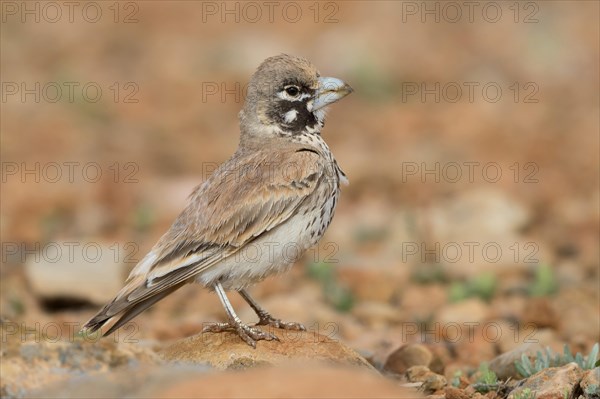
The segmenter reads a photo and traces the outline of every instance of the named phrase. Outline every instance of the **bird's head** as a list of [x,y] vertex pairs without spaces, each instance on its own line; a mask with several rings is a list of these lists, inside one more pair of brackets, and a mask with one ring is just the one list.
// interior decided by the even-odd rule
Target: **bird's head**
[[243,109],[240,114],[242,134],[254,136],[290,136],[303,133],[319,133],[324,123],[326,106],[339,100],[352,92],[351,86],[338,79],[329,77],[321,77],[316,68],[309,62],[303,58],[283,54],[266,59],[258,68],[252,77],[248,87],[246,101]]

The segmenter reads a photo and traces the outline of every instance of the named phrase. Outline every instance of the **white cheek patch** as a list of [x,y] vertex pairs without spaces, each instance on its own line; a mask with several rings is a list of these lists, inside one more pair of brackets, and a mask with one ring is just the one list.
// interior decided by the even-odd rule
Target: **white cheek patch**
[[[320,131],[320,127],[322,127],[323,126],[326,115],[326,109],[324,106],[323,108],[317,110],[317,111],[313,112],[313,114],[317,120],[319,128],[311,128],[307,126],[307,129],[309,133],[313,133],[317,131]],[[307,111],[312,112],[314,105],[314,100],[309,100],[307,103]]]
[[325,108],[321,108],[314,112],[314,114],[320,124],[322,124],[324,121],[326,116],[326,112]]
[[284,116],[284,121],[287,123],[291,123],[296,120],[298,112],[297,110],[291,110],[287,112],[286,112]]
[[317,125],[319,127],[314,127],[306,126],[305,129],[309,134],[320,132],[320,127],[321,126]]

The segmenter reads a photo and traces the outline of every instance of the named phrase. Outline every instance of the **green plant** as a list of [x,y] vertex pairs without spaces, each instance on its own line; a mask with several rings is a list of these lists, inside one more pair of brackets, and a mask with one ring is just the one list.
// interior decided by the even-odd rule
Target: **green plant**
[[485,273],[465,282],[460,282],[454,283],[450,286],[449,297],[450,301],[456,302],[472,297],[478,297],[486,301],[490,301],[495,293],[496,285],[496,280],[494,275],[490,273]]
[[536,268],[535,274],[534,281],[529,290],[529,294],[532,296],[548,296],[554,294],[558,289],[558,284],[554,275],[554,271],[550,266],[546,265],[541,265]]
[[599,385],[597,384],[591,384],[587,386],[586,386],[584,390],[585,394],[589,397],[590,397],[593,395],[598,395],[599,393]]
[[354,231],[354,235],[353,237],[355,241],[360,244],[372,243],[375,242],[375,243],[383,241],[389,234],[389,231],[383,228],[377,228],[359,227]]
[[478,370],[478,374],[475,385],[473,383],[473,388],[478,392],[484,394],[490,391],[498,389],[500,385],[496,374],[490,370],[488,364],[484,362],[480,366]]
[[477,378],[477,382],[489,385],[494,384],[496,384],[498,380],[496,374],[492,371],[489,368],[488,364],[484,362],[480,365],[479,370],[480,374],[478,380]]
[[308,263],[307,270],[307,274],[312,278],[318,281],[321,285],[323,292],[326,301],[336,309],[343,312],[348,311],[354,306],[354,297],[351,291],[345,286],[339,283],[336,278],[335,270],[331,265],[324,262]]
[[425,264],[421,264],[411,270],[410,280],[418,284],[424,285],[438,283],[446,283],[450,280],[447,274],[441,265],[437,264],[431,264],[427,263]]
[[154,210],[150,205],[145,203],[141,203],[135,208],[133,216],[133,223],[137,231],[147,231],[154,222],[155,220]]
[[451,384],[452,384],[453,387],[459,387],[460,385],[460,379],[462,375],[462,371],[460,370],[458,370],[454,372]]
[[524,389],[517,393],[512,397],[515,399],[533,399],[536,397],[537,393],[529,388],[524,388]]
[[24,314],[26,309],[25,308],[25,304],[22,300],[22,299],[16,296],[13,296],[9,298],[8,303],[11,310],[14,315],[19,316]]
[[584,356],[578,352],[574,357],[568,345],[564,346],[563,354],[556,354],[548,347],[546,348],[545,353],[538,351],[534,362],[532,363],[528,356],[525,354],[522,355],[520,360],[515,361],[515,366],[518,372],[525,378],[550,367],[558,367],[573,362],[577,363],[581,369],[590,369],[594,368],[597,360],[599,349],[599,345],[597,342],[592,348],[588,356],[584,358]]

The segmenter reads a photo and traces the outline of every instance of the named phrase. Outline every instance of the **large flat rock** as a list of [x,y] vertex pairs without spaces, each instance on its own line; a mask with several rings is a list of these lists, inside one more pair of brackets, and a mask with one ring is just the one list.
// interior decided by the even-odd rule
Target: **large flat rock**
[[268,329],[281,340],[279,341],[259,341],[255,349],[246,344],[234,332],[212,333],[202,333],[179,341],[161,351],[162,357],[168,361],[176,361],[205,364],[219,370],[238,369],[248,368],[258,365],[276,365],[292,361],[323,361],[329,363],[356,366],[376,371],[361,355],[337,340],[309,331],[293,331],[277,329]]
[[263,367],[239,371],[211,371],[196,365],[163,365],[146,369],[139,369],[132,372],[114,371],[101,375],[72,379],[33,393],[27,396],[33,398],[115,398],[119,397],[142,398],[332,398],[386,398],[415,399],[423,397],[418,391],[400,386],[396,382],[363,369],[326,365],[295,365],[279,367]]

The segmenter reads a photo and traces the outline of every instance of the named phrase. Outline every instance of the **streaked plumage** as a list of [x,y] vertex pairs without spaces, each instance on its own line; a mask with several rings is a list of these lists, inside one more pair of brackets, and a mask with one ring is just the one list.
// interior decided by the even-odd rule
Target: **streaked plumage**
[[236,330],[247,343],[254,346],[258,339],[276,339],[273,335],[242,324],[233,311],[223,290],[237,290],[256,311],[261,323],[286,328],[304,328],[298,323],[284,323],[273,318],[250,298],[244,289],[272,274],[286,270],[304,250],[317,243],[331,222],[344,175],[319,133],[324,122],[324,106],[336,101],[351,92],[349,86],[334,78],[320,78],[314,66],[302,58],[282,55],[265,60],[251,79],[245,105],[240,114],[240,144],[237,152],[191,194],[188,205],[148,254],[131,272],[124,287],[115,298],[84,326],[94,332],[116,315],[121,317],[105,334],[109,334],[150,306],[186,283],[196,282],[215,290],[223,302],[230,322],[219,324],[206,331]]

